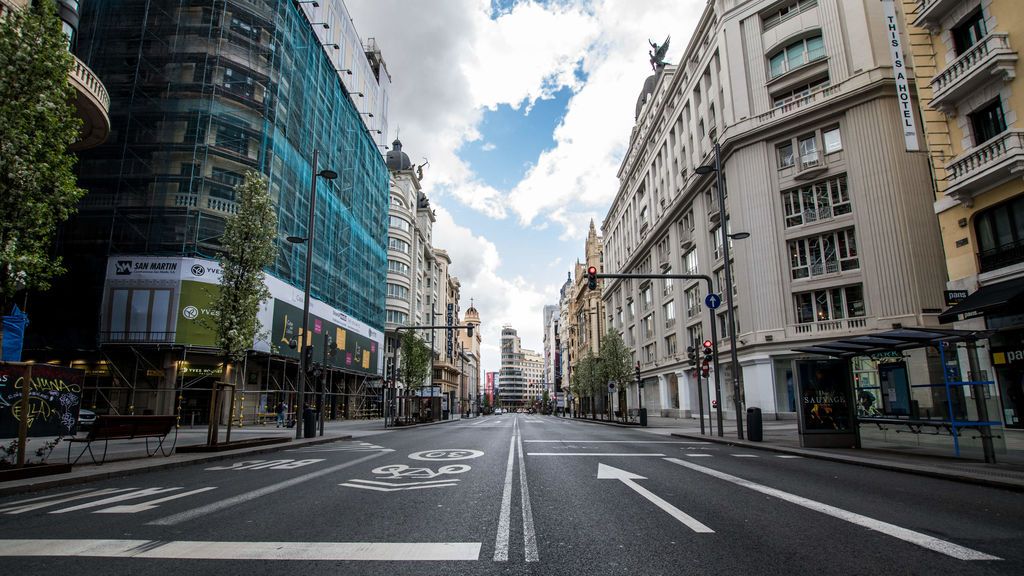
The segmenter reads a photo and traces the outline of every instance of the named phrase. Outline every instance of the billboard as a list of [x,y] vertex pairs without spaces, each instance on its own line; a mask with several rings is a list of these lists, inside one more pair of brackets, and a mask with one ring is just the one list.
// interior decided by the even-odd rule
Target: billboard
[[[275,299],[273,303],[273,316],[271,332],[271,343],[278,355],[298,359],[305,345],[313,345],[313,361],[356,372],[368,374],[379,374],[380,350],[378,342],[310,312],[307,334],[302,338],[302,326],[303,310],[288,303]],[[330,343],[333,343],[336,349],[331,353]]]

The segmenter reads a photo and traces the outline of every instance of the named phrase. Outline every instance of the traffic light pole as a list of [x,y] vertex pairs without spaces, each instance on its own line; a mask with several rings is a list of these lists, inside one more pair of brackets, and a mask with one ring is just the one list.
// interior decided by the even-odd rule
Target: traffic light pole
[[[711,320],[711,337],[713,353],[713,364],[715,387],[717,430],[719,438],[724,436],[722,405],[721,398],[720,367],[718,355],[718,343],[716,321],[714,310],[709,309]],[[588,268],[588,276],[592,276],[597,279],[669,279],[702,280],[707,283],[709,294],[715,293],[712,278],[707,275],[665,274],[608,274],[604,273],[592,274]],[[698,386],[701,385],[698,377]]]

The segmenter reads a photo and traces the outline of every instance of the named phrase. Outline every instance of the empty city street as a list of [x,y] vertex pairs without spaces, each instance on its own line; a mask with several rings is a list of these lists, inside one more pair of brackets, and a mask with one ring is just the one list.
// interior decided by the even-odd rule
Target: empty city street
[[48,571],[94,575],[115,573],[274,574],[285,570],[308,574],[496,574],[921,574],[1020,574],[1024,568],[1022,513],[1024,498],[1018,493],[670,436],[647,430],[617,428],[549,416],[508,413],[412,429],[357,435],[357,439],[302,447],[0,498],[0,557],[7,573],[33,573],[45,564]]

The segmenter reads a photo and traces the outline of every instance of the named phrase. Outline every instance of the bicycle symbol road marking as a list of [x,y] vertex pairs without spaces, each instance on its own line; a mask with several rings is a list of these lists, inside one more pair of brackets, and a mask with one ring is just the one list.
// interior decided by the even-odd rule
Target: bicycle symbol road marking
[[466,449],[441,449],[437,450],[432,450],[417,452],[409,455],[409,459],[423,461],[446,461],[463,460],[477,458],[485,453],[481,451]]
[[372,470],[372,473],[378,475],[387,475],[387,477],[392,479],[407,478],[424,478],[429,479],[448,474],[460,474],[469,471],[471,467],[467,465],[450,465],[442,466],[435,472],[429,468],[412,468],[403,464],[396,464],[379,467]]

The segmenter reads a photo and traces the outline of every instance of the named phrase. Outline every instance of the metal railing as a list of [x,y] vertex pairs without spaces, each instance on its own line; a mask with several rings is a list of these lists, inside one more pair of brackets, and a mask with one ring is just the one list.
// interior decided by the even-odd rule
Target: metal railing
[[979,67],[998,51],[1004,50],[1009,52],[1010,48],[1008,33],[991,33],[962,54],[948,66],[934,77],[931,82],[935,99],[941,99],[943,93],[971,72]]
[[144,331],[106,331],[99,333],[99,341],[103,343],[172,343],[175,339],[175,332]]
[[979,252],[980,272],[987,272],[1024,261],[1024,240],[1018,240],[987,250]]
[[1024,131],[1007,131],[954,159],[946,166],[947,176],[949,187],[946,192],[950,193],[954,187],[962,181],[981,172],[986,169],[992,164],[1014,155],[1024,155]]

